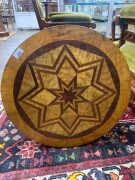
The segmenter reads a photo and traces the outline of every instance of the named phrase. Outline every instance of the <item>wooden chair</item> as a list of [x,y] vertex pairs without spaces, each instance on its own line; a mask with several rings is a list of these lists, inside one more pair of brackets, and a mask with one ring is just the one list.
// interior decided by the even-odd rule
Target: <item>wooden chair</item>
[[116,25],[119,25],[121,30],[120,39],[119,37],[119,42],[118,46],[125,57],[129,66],[130,71],[131,73],[132,79],[134,79],[135,81],[135,28],[134,31],[132,31],[127,27],[130,25],[135,25],[135,4],[131,4],[133,5],[128,5],[121,9],[120,14],[120,16],[118,16],[113,20],[112,25],[112,41],[116,40],[115,39],[115,29]]
[[115,29],[116,25],[119,25],[121,30],[120,39],[119,37],[119,42],[117,45],[120,49],[124,56],[128,64],[131,76],[131,96],[132,101],[130,101],[128,106],[133,109],[135,109],[135,73],[135,28],[134,31],[132,31],[127,27],[130,25],[135,25],[135,4],[131,5],[128,5],[121,9],[120,14],[120,16],[117,16],[112,22],[112,41],[115,41]]
[[96,28],[96,24],[92,22],[91,23],[92,18],[90,16],[82,14],[75,14],[67,13],[69,14],[64,13],[58,14],[53,15],[50,17],[50,21],[46,21],[44,15],[44,14],[41,4],[40,4],[39,0],[32,0],[33,5],[36,15],[40,30],[44,30],[42,29],[47,28],[53,26],[66,24],[70,24],[83,26],[94,29]]

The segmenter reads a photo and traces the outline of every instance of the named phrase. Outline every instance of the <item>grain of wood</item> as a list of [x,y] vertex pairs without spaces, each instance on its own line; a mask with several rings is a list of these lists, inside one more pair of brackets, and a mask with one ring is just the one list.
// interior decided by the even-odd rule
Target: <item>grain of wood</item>
[[127,64],[123,56],[117,47],[109,40],[100,34],[94,31],[84,27],[74,26],[57,26],[41,31],[28,39],[19,46],[24,52],[16,59],[13,52],[5,68],[2,80],[2,97],[5,109],[10,119],[16,126],[20,130],[29,137],[43,144],[58,147],[72,147],[88,143],[100,137],[114,127],[120,117],[124,111],[128,103],[130,95],[130,76]]

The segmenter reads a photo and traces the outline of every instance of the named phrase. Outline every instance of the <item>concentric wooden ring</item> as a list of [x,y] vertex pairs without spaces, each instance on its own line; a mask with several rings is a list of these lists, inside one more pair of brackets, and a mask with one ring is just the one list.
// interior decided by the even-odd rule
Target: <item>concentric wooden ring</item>
[[2,80],[2,95],[4,106],[9,117],[17,127],[29,137],[43,144],[60,147],[68,147],[80,145],[95,140],[110,130],[114,126],[125,109],[128,103],[130,95],[130,77],[128,67],[124,58],[118,48],[108,39],[96,32],[85,27],[73,26],[57,26],[41,31],[28,39],[17,48],[10,58],[5,68]]

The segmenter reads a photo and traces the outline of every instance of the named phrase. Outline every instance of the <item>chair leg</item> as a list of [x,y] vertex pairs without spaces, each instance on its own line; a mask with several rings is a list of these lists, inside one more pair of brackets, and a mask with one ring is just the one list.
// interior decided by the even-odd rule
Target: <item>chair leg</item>
[[124,36],[125,30],[127,30],[128,26],[128,24],[122,24],[120,25],[121,31],[120,39],[119,43],[119,47],[120,47],[125,43]]
[[115,41],[115,26],[116,28],[115,23],[115,19],[113,19],[112,24],[111,30],[112,32],[111,31],[112,35],[112,41]]
[[112,32],[112,41],[115,41],[115,32],[116,26],[119,26],[120,24],[119,20],[120,22],[120,16],[117,16],[113,19],[112,24],[111,30]]

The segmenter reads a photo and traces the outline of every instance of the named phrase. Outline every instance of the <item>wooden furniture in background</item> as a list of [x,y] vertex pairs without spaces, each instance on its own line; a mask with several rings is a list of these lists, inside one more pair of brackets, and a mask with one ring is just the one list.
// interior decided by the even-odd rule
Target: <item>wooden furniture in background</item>
[[98,138],[112,129],[127,106],[130,96],[130,77],[128,67],[126,62],[118,48],[109,40],[97,32],[85,27],[74,26],[69,25],[67,26],[58,26],[46,29],[37,33],[21,44],[15,51],[10,58],[5,68],[2,79],[2,90],[1,88],[2,97],[5,109],[10,120],[12,120],[16,127],[26,134],[29,137],[43,144],[52,146],[63,147],[71,147],[85,144]]
[[[128,5],[121,9],[120,14],[120,16],[115,17],[112,23],[112,41],[116,40],[115,39],[115,31],[116,25],[120,26],[120,29],[121,31],[118,46],[125,57],[128,63],[130,71],[132,78],[133,79],[135,80],[135,47],[135,4],[131,4],[133,5]],[[130,26],[134,26],[134,28],[131,29]],[[127,42],[131,42],[132,43],[129,43]],[[126,41],[127,43],[125,44]]]
[[42,4],[44,5],[45,9],[45,18],[48,19],[49,18],[49,14],[48,16],[49,12],[58,12],[58,3],[57,2],[53,2],[43,1]]
[[4,25],[6,23],[7,25],[7,29],[8,27],[8,20],[11,22],[10,20],[13,15],[12,1],[10,0],[6,0],[6,1],[4,0],[2,1],[0,1],[0,37],[7,36],[9,36],[9,33],[6,29]]
[[14,29],[14,24],[15,20],[14,15],[7,14],[7,16],[6,14],[2,15],[3,23],[4,24],[8,25],[7,26],[7,29],[9,29],[9,24],[11,24],[13,29]]
[[9,32],[6,30],[4,26],[2,17],[0,15],[0,37],[9,36]]
[[133,32],[132,33],[129,29],[128,31],[128,26],[131,25],[135,25],[135,17],[134,19],[128,18],[120,18],[119,21],[120,26],[121,30],[120,40],[119,44],[120,48],[125,42],[125,41],[129,41],[133,43],[135,43],[135,31]]
[[134,37],[135,32],[130,32],[132,31],[128,30],[128,26],[131,25],[135,25],[135,17],[134,19],[132,18],[122,18],[119,16],[117,16],[113,19],[112,24],[112,41],[115,41],[115,32],[116,26],[120,26],[121,31],[120,36],[119,47],[120,47],[124,44],[126,40],[131,42],[135,43],[135,35]]
[[114,17],[112,21],[111,28],[112,41],[115,41],[115,34],[116,26],[119,26],[119,17],[120,19],[119,15],[115,17]]
[[75,23],[74,19],[72,22],[72,20],[68,22],[64,21],[66,22],[62,21],[64,22],[56,22],[46,21],[44,16],[44,20],[42,16],[43,12],[41,5],[38,1],[39,0],[32,0],[33,5],[36,15],[40,30],[44,30],[42,29],[47,28],[53,26],[65,24],[71,24],[83,26],[88,27],[94,29],[96,28],[96,24],[90,21],[89,22],[87,21],[88,22],[82,21],[76,21]]

